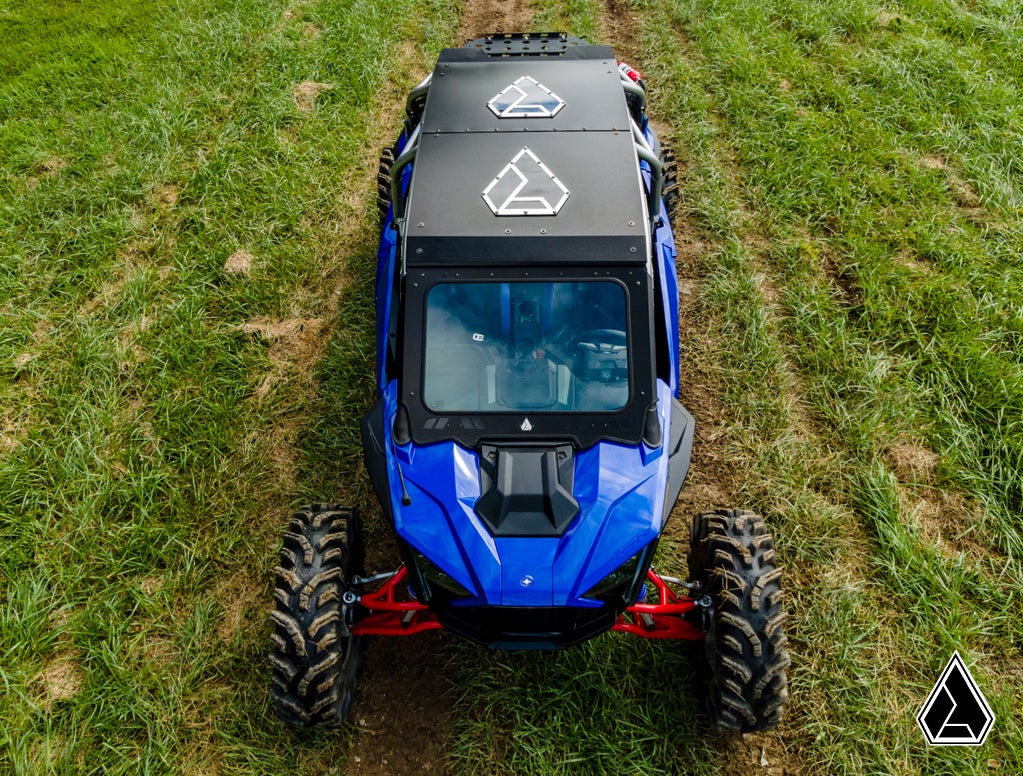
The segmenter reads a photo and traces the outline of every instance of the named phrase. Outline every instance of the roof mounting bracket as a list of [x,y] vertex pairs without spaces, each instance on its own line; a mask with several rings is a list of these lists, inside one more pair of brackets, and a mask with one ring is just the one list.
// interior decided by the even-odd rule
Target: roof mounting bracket
[[411,91],[407,99],[405,111],[407,118],[406,129],[411,132],[412,127],[419,124],[424,108],[426,99],[432,80],[432,71]]
[[409,139],[403,151],[394,162],[391,169],[391,200],[394,211],[394,224],[399,237],[405,234],[405,201],[402,195],[402,175],[404,168],[414,160],[418,150],[421,125],[417,125]]
[[637,154],[640,159],[647,162],[651,171],[651,187],[647,197],[647,201],[651,232],[655,232],[658,226],[660,218],[660,204],[662,195],[663,177],[663,166],[659,158],[653,151],[636,123],[631,121],[632,129]]

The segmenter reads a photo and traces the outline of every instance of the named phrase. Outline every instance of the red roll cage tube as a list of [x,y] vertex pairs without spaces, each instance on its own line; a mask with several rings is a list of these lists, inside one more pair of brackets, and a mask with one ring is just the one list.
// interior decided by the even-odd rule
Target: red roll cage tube
[[[427,606],[414,599],[398,599],[398,593],[402,592],[408,575],[406,567],[402,566],[375,591],[361,595],[357,603],[368,612],[350,627],[352,635],[405,636],[443,628],[436,616]],[[647,581],[655,587],[658,603],[635,603],[620,616],[610,630],[625,632],[650,639],[704,640],[706,633],[682,617],[698,607],[697,599],[676,595],[653,569],[647,571]]]

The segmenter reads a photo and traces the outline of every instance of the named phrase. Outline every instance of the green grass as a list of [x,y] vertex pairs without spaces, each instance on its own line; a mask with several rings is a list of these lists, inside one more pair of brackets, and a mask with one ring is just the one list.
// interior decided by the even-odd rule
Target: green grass
[[[339,499],[377,515],[362,466],[357,420],[372,396],[374,237],[372,176],[378,147],[397,131],[403,94],[456,34],[458,10],[447,0],[260,2],[207,0],[33,3],[12,0],[0,17],[0,419],[0,771],[15,773],[326,773],[343,771],[349,735],[294,736],[277,724],[269,708],[265,662],[270,581],[287,503]],[[682,348],[719,386],[732,490],[770,519],[785,568],[794,663],[788,721],[779,733],[756,741],[794,772],[868,774],[1021,772],[1023,509],[1023,180],[1020,167],[1023,22],[1014,3],[919,0],[884,6],[868,1],[635,0],[644,71],[656,117],[670,127],[682,167],[685,239],[698,239],[697,326]],[[454,643],[452,677],[460,691],[448,747],[457,774],[725,773],[746,744],[710,736],[699,725],[690,667],[681,646],[610,635],[561,654],[492,654]],[[962,653],[999,718],[981,749],[927,748],[913,718],[954,649]],[[599,38],[600,5],[566,0],[537,9],[534,25]],[[302,82],[328,83],[309,112],[298,109],[292,89]],[[239,249],[255,256],[249,275],[225,274],[224,262]],[[681,539],[663,542],[658,564],[681,572]],[[370,541],[390,541],[376,522]]]
[[[1018,146],[1020,58],[1014,17],[998,4],[904,4],[895,10],[866,3],[720,3],[694,1],[644,6],[652,82],[672,91],[661,102],[688,156],[690,224],[713,248],[701,257],[707,280],[700,298],[728,392],[731,455],[745,499],[768,514],[788,563],[794,651],[792,724],[782,735],[809,771],[827,773],[987,772],[990,758],[1009,771],[1021,768],[1023,729],[1011,709],[1020,689],[1023,637],[1019,622],[1023,554],[1019,534],[1023,376],[1019,356],[1021,187],[1013,147]],[[982,749],[927,749],[912,719],[952,650],[964,652],[998,716],[997,728]],[[899,460],[908,448],[928,463],[915,468]]]
[[[375,168],[379,137],[395,133],[401,115],[380,116],[381,89],[408,90],[415,77],[398,67],[425,69],[457,20],[443,1],[275,3],[135,0],[127,3],[8,4],[2,12],[6,33],[0,56],[0,213],[0,578],[4,607],[0,630],[0,771],[18,773],[320,773],[343,757],[347,736],[300,738],[287,734],[269,711],[265,662],[269,581],[287,503],[346,495],[344,489],[313,480],[300,443],[323,420],[311,371],[329,333],[371,297],[374,207],[364,171]],[[267,337],[238,329],[241,323],[304,320],[306,332]],[[306,80],[328,84],[309,113],[300,110],[291,90]],[[256,257],[248,276],[232,276],[221,269],[229,255],[242,248]],[[346,372],[365,388],[371,373],[346,347]],[[365,321],[357,344],[373,358]]]

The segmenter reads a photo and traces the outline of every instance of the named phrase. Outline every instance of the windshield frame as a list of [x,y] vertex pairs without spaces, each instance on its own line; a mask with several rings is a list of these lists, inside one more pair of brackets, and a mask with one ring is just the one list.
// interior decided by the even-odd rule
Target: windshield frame
[[[603,439],[637,445],[642,438],[647,409],[655,402],[654,345],[652,314],[653,280],[645,265],[611,267],[545,268],[418,268],[409,272],[405,279],[400,351],[399,401],[408,413],[412,438],[418,445],[453,439],[470,448],[476,448],[481,441],[498,439],[518,441],[568,439],[581,450]],[[591,410],[543,409],[488,410],[475,412],[433,410],[423,400],[427,297],[434,287],[448,283],[592,282],[612,280],[624,288],[628,349],[628,401],[619,409],[603,411]]]

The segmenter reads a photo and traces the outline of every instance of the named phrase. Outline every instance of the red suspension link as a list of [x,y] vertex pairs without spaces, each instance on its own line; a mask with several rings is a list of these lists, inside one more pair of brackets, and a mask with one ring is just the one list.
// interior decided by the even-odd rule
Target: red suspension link
[[369,614],[362,618],[351,627],[351,632],[356,635],[404,636],[442,628],[434,613],[417,600],[398,600],[397,593],[407,578],[407,568],[403,566],[377,590],[361,596],[359,604],[369,610]]
[[630,607],[619,618],[611,630],[626,632],[649,639],[666,639],[703,640],[706,635],[704,631],[681,617],[699,606],[693,598],[681,597],[670,590],[666,582],[651,569],[647,573],[647,580],[654,585],[657,593],[658,604],[638,603]]
[[[443,627],[433,612],[417,600],[404,598],[399,600],[398,593],[404,594],[408,571],[403,566],[376,591],[361,596],[359,605],[369,611],[350,628],[353,635],[406,636]],[[698,607],[695,599],[679,596],[672,592],[665,581],[650,569],[646,578],[655,587],[658,603],[637,603],[627,609],[618,619],[610,630],[630,633],[648,639],[702,640],[706,633],[681,616]]]

